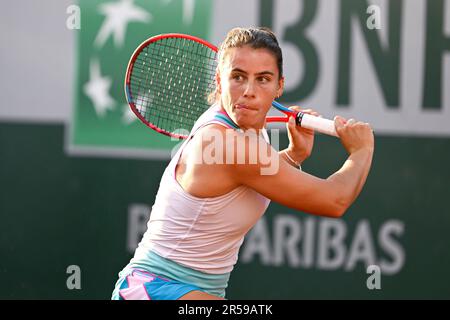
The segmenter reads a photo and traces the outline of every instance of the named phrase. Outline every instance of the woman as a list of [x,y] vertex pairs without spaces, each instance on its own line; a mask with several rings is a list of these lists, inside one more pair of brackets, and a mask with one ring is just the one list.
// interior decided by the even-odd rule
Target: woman
[[[287,149],[277,152],[269,146],[265,127],[265,118],[273,100],[282,94],[284,83],[282,71],[282,53],[275,36],[270,30],[263,28],[250,29],[236,28],[229,32],[219,51],[214,105],[200,117],[186,140],[172,159],[164,173],[148,224],[148,228],[133,258],[120,274],[112,299],[224,299],[230,273],[237,260],[239,250],[245,235],[263,214],[271,200],[292,208],[313,214],[336,218],[342,216],[361,191],[370,168],[374,147],[374,138],[370,126],[366,123],[335,117],[335,126],[341,142],[349,154],[348,159],[338,171],[326,179],[321,179],[301,171],[298,166],[310,155],[313,146],[314,132],[296,126],[292,120],[287,125],[290,144]],[[211,137],[215,137],[215,151],[211,151]],[[267,147],[268,153],[253,152]],[[318,116],[313,110],[301,110],[308,113]],[[237,143],[243,137],[247,138],[244,144]],[[277,170],[264,171],[269,165]]]

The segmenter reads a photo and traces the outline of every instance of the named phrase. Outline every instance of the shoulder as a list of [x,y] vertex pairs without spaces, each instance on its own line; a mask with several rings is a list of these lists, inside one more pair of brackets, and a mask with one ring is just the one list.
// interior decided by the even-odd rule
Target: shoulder
[[243,172],[247,174],[260,171],[261,166],[270,166],[270,162],[277,161],[278,153],[266,141],[262,135],[257,133],[256,130],[239,131],[231,129],[219,124],[210,124],[199,129],[193,137],[192,145],[190,150],[197,152],[196,160],[201,159],[202,164],[213,164],[226,165],[226,169],[230,171],[230,173],[239,175]]
[[201,127],[195,132],[191,138],[192,139],[183,153],[187,156],[187,161],[194,161],[195,164],[206,164],[210,165],[217,164],[223,164],[226,160],[227,138],[233,130],[219,124],[214,123],[210,123]]

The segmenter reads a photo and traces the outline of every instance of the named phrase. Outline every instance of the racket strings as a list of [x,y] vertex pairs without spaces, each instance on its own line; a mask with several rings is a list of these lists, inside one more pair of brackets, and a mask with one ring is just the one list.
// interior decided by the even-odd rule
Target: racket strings
[[145,47],[138,56],[135,62],[130,80],[131,91],[137,111],[150,123],[163,130],[172,133],[178,129],[190,130],[197,119],[209,106],[207,102],[208,94],[214,90],[214,82],[216,67],[216,52],[209,48],[199,43],[181,38],[167,38],[156,42]]
[[[147,96],[143,95],[141,100],[143,105],[145,106],[145,110],[140,109],[140,111],[144,113],[147,119],[149,115],[154,118],[159,115],[159,120],[161,121],[165,120],[170,122],[176,120],[175,116],[180,116],[180,108],[182,108],[182,103],[178,101],[178,97],[176,96],[174,91],[168,91],[163,87],[156,88],[158,94],[155,101],[154,97],[150,96],[150,101]],[[168,113],[163,113],[161,115],[162,110],[158,110],[155,108],[149,108],[151,114],[148,114],[146,107],[152,104],[152,102],[159,103],[157,104],[163,106],[165,102],[168,102],[169,104],[167,108]],[[167,127],[167,124],[163,123],[158,123],[159,126],[163,127]],[[178,108],[175,110],[169,110],[170,107],[177,107],[178,104]],[[189,118],[190,113],[185,113],[184,116]],[[166,117],[162,116],[165,114],[168,116]],[[192,120],[196,119],[195,115]]]

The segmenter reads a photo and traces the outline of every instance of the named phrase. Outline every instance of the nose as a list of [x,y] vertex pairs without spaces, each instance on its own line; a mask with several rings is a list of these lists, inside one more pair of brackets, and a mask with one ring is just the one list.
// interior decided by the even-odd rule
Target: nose
[[255,94],[254,85],[252,81],[247,81],[246,86],[244,92],[244,97],[249,98],[254,98],[255,96]]

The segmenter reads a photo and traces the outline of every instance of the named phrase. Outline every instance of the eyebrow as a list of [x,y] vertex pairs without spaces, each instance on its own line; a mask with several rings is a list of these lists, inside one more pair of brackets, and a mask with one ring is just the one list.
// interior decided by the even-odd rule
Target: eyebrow
[[[256,75],[270,75],[274,76],[275,74],[273,72],[269,71],[264,71],[256,73]],[[235,68],[230,71],[234,72],[238,72],[242,73],[247,74],[247,72],[239,68]]]

